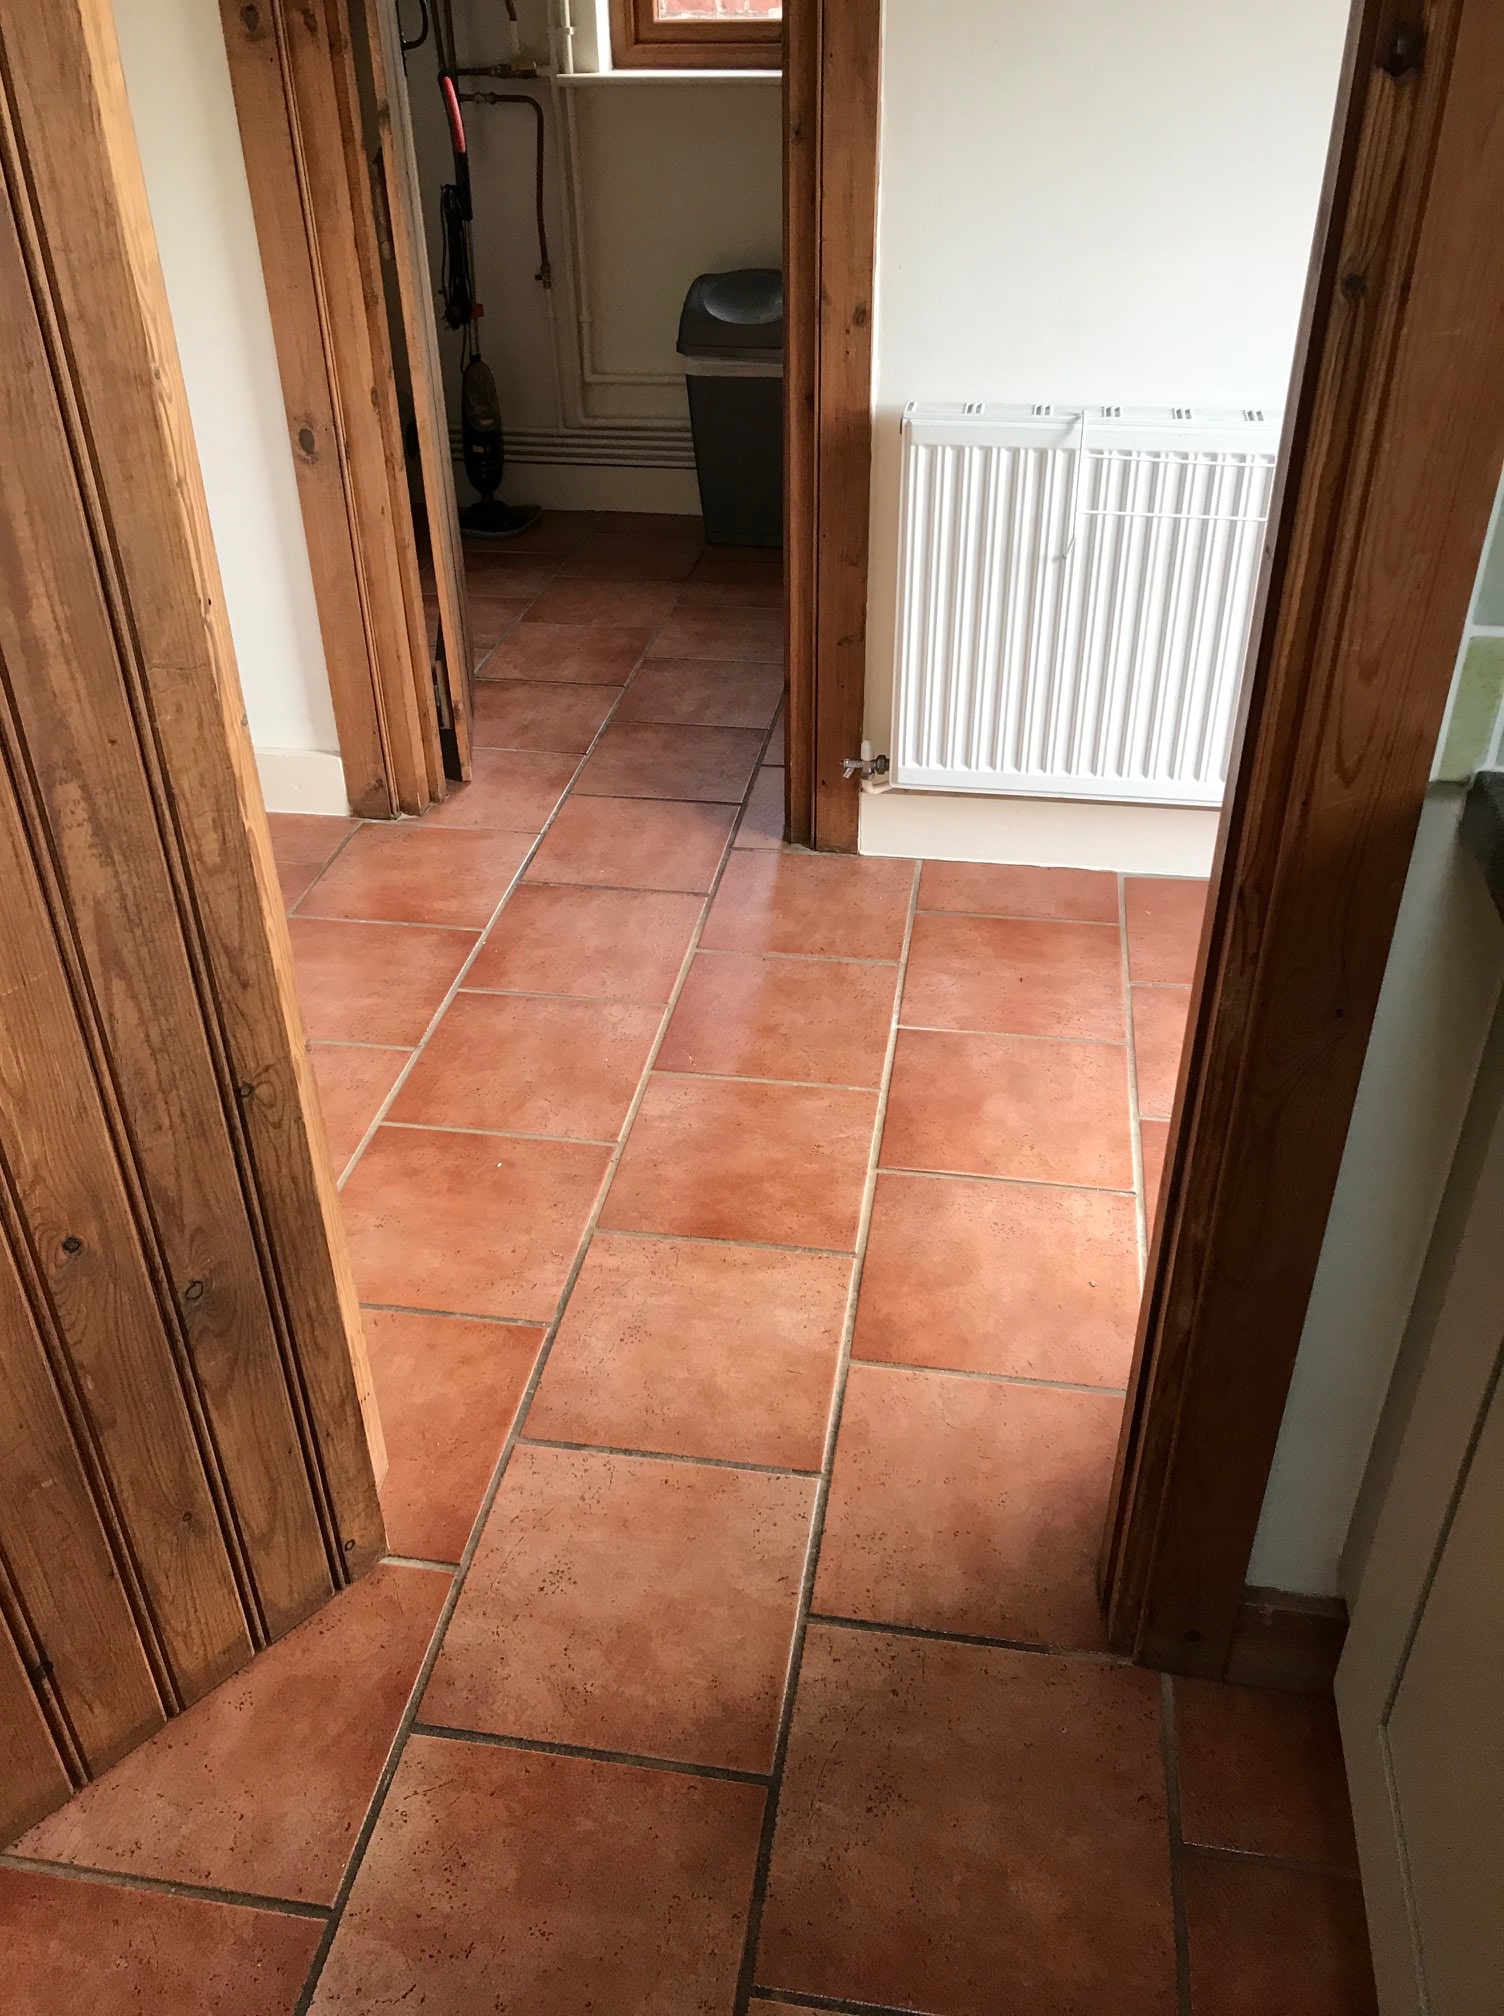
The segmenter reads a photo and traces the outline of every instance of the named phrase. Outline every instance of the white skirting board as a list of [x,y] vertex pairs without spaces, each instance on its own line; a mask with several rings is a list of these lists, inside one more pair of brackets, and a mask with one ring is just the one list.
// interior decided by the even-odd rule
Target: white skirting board
[[270,812],[288,812],[349,816],[349,804],[342,762],[339,754],[321,751],[274,749],[255,749],[254,754],[266,809]]
[[1104,869],[1139,874],[1201,877],[1210,873],[1220,813],[1214,808],[891,790],[862,793],[858,845],[864,855]]

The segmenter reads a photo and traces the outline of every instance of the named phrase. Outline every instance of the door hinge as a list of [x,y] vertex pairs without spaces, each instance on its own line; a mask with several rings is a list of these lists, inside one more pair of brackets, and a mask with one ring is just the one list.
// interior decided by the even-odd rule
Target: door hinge
[[886,776],[889,770],[889,757],[885,754],[873,754],[870,744],[864,743],[860,756],[843,759],[842,766],[844,775],[847,779],[858,777],[864,781]]

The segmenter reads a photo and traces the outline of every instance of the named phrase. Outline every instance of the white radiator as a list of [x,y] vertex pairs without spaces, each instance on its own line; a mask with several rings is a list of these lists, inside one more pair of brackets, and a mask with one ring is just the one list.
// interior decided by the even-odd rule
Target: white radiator
[[898,642],[890,781],[898,787],[1204,805],[1220,803],[1272,492],[1279,428],[1262,414],[915,405],[904,414]]

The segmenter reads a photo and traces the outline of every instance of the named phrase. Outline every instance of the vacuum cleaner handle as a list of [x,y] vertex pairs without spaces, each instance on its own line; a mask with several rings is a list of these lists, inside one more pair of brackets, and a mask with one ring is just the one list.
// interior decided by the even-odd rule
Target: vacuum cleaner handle
[[458,191],[462,218],[468,223],[473,217],[470,176],[465,129],[455,81],[449,73],[443,72],[439,80],[450,130],[455,164],[455,185]]

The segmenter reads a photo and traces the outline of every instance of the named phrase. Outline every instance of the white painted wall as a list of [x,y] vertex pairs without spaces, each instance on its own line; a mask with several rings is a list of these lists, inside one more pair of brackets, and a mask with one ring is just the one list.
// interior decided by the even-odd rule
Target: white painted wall
[[[514,474],[503,494],[559,507],[693,512],[700,508],[690,453],[682,367],[674,348],[682,297],[697,273],[743,265],[781,265],[781,96],[778,78],[730,73],[689,81],[662,73],[592,76],[575,85],[471,79],[476,88],[531,94],[545,109],[546,216],[556,282],[551,292],[539,285],[534,207],[534,131],[531,115],[517,107],[465,107],[475,207],[474,246],[482,349],[498,381]],[[432,41],[408,58],[408,79],[435,280],[439,270],[437,188],[452,175]],[[455,0],[456,39],[462,64],[511,59],[505,12],[495,0]],[[564,48],[557,31],[550,44],[548,0],[520,0],[521,56],[540,65]],[[458,336],[440,330],[450,414],[457,418]],[[594,62],[591,0],[577,0],[576,62]]]
[[[867,732],[879,749],[889,740],[898,548],[899,421],[910,400],[1284,406],[1349,10],[1344,0],[1143,0],[1133,7],[1088,0],[886,0],[883,56],[867,707]],[[923,796],[863,801],[866,851],[955,851],[963,825],[976,828],[966,852],[980,859],[1001,843],[988,801],[951,801],[942,821],[926,822]],[[1205,816],[1166,822],[1161,812],[1147,845],[1181,845],[1185,873],[1206,855]],[[1065,827],[1059,852],[1022,858],[1073,859]],[[1035,848],[1049,837],[1029,818]]]
[[347,801],[258,250],[218,10],[188,0],[114,0],[121,55],[185,381],[251,733],[268,805],[273,810],[346,811]]

